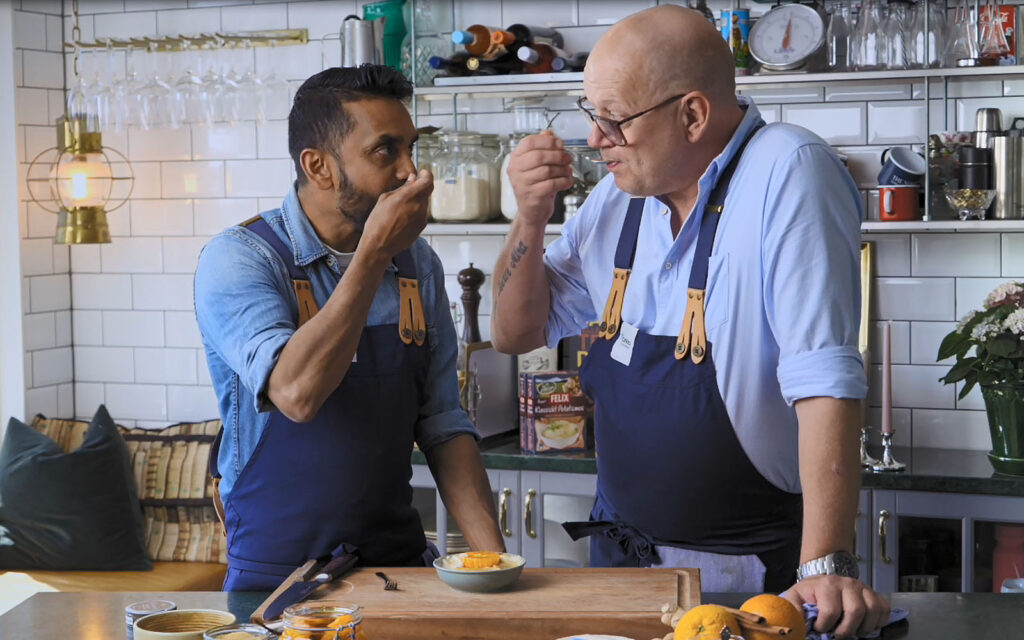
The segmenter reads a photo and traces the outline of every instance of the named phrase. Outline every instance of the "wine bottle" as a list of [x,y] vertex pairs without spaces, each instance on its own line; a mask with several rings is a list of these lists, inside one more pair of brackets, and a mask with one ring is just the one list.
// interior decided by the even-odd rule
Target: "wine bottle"
[[464,76],[469,74],[466,64],[471,57],[467,52],[458,52],[447,58],[436,56],[429,57],[428,63],[431,68],[442,71],[451,76]]
[[465,66],[471,72],[483,75],[517,73],[523,72],[523,62],[516,56],[510,53],[505,54],[505,55],[490,61],[474,57],[471,57],[466,60]]
[[492,33],[497,30],[484,25],[474,24],[463,30],[454,31],[451,36],[453,43],[462,45],[468,54],[486,60],[491,60],[507,53],[506,46],[492,42]]
[[560,48],[564,48],[564,39],[561,33],[553,28],[547,27],[528,26],[516,23],[511,25],[504,30],[499,30],[492,33],[492,41],[507,47],[514,45],[523,46],[537,43],[541,43]]
[[561,56],[557,56],[553,59],[551,64],[554,71],[581,71],[583,70],[589,54],[588,51],[574,54],[567,58]]
[[528,73],[549,73],[554,71],[552,64],[553,60],[557,57],[570,58],[569,54],[557,48],[541,43],[537,43],[529,46],[524,46],[518,49],[517,55],[523,63],[524,71]]

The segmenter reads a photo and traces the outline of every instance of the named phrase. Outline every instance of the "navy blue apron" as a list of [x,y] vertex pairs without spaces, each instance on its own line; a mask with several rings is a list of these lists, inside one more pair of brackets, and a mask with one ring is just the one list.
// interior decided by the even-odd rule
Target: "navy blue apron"
[[[340,385],[332,392],[311,422],[296,423],[274,410],[256,448],[223,505],[228,535],[228,571],[224,586],[225,591],[273,590],[296,568],[309,559],[324,557],[356,547],[361,566],[422,566],[437,553],[426,542],[420,518],[412,504],[411,455],[429,361],[429,348],[401,340],[397,324],[363,327],[355,358]],[[280,254],[294,282],[307,278],[289,248],[261,217],[249,222],[247,227],[268,242]],[[415,279],[415,266],[408,250],[395,257],[399,277]],[[211,457],[211,466],[216,462],[216,450]]]
[[[799,557],[802,511],[801,495],[785,492],[768,482],[752,464],[739,443],[717,385],[711,343],[693,344],[693,357],[679,357],[677,337],[651,335],[637,331],[628,367],[610,356],[615,339],[596,340],[581,368],[581,387],[594,402],[598,477],[597,495],[590,522],[563,524],[573,540],[591,534],[591,566],[647,566],[659,561],[656,546],[667,546],[726,555],[756,554],[766,567],[765,590],[781,591],[792,584]],[[709,258],[726,194],[740,154],[759,125],[751,132],[720,177],[702,217],[688,287],[702,295],[706,287]],[[631,269],[636,249],[644,198],[631,199],[617,247],[615,265],[618,273]],[[703,305],[701,309],[700,332],[703,340]]]

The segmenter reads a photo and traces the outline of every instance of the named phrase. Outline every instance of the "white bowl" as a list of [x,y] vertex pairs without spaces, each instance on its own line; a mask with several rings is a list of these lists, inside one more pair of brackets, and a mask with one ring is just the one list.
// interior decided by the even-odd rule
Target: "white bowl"
[[[539,439],[552,449],[563,449],[572,445],[577,442],[579,435],[583,428],[585,419],[583,416],[573,417],[543,418],[537,419],[535,428]],[[571,431],[571,435],[547,435],[546,432],[553,427],[557,423],[566,423],[572,427]],[[562,431],[568,431],[570,427],[565,427]]]
[[501,553],[501,563],[498,568],[480,569],[462,569],[462,559],[466,554],[460,553],[443,556],[434,560],[433,565],[441,580],[450,586],[461,591],[476,592],[488,592],[501,590],[513,584],[521,574],[525,564],[525,559],[517,554]]

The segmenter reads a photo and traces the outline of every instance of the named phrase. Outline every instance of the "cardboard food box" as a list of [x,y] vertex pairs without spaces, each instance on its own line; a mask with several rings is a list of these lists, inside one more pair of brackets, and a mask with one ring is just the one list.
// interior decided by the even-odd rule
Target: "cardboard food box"
[[520,447],[524,453],[554,453],[577,452],[586,450],[588,420],[592,414],[592,403],[581,391],[578,373],[562,371],[550,373],[521,374],[519,379],[520,401]]

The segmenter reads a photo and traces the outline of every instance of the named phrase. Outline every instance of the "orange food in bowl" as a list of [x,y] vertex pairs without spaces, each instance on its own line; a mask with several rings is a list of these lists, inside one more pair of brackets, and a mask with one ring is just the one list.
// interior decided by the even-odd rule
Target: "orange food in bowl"
[[[789,640],[806,640],[806,627],[804,615],[794,604],[782,597],[772,594],[761,594],[748,599],[739,609],[762,616],[767,624],[793,629],[784,639]],[[779,640],[780,635],[766,631],[746,628],[743,635],[746,640]]]
[[721,606],[709,604],[695,606],[685,613],[676,626],[674,632],[674,640],[688,640],[710,638],[720,638],[723,627],[728,627],[732,633],[738,634],[740,630],[737,620],[730,612]]
[[486,569],[498,566],[501,560],[500,554],[496,552],[468,552],[463,556],[461,569],[471,570],[476,569]]

